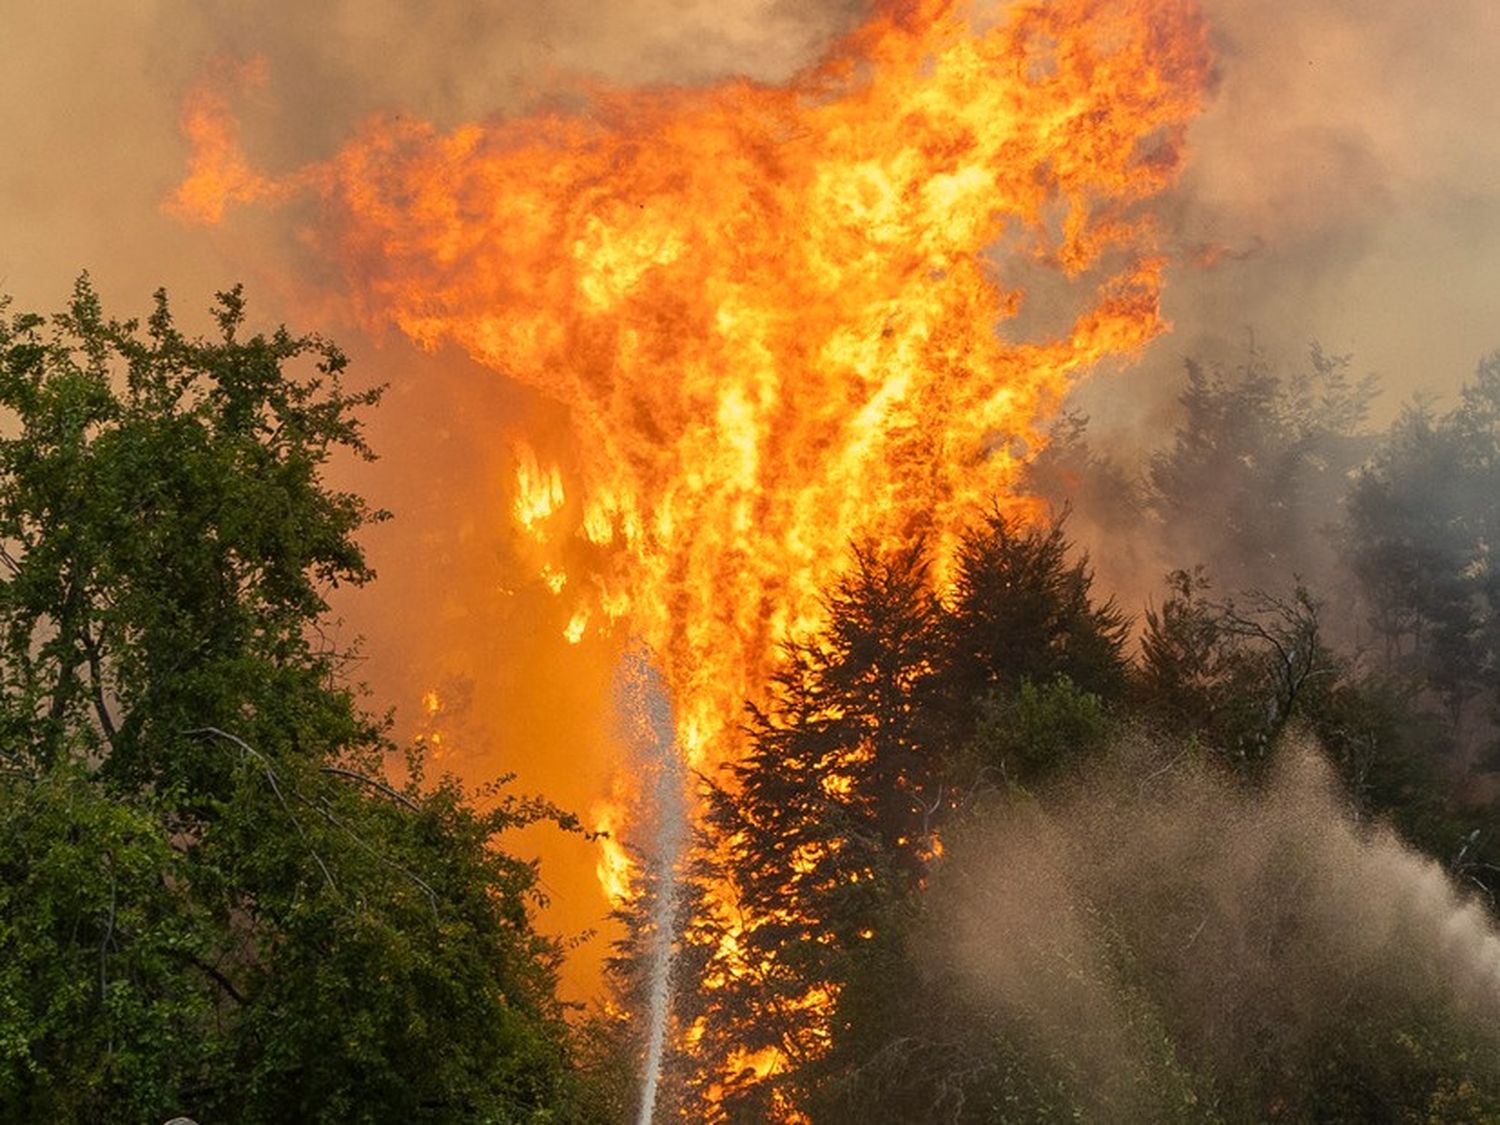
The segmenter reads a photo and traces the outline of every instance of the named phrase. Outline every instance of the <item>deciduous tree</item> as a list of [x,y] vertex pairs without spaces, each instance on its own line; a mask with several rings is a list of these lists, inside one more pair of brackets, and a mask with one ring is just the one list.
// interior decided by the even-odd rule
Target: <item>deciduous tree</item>
[[61,316],[10,315],[0,322],[0,580],[0,1116],[8,1120],[159,1120],[184,1112],[204,1120],[537,1120],[573,1105],[564,1025],[553,988],[558,948],[533,930],[527,912],[539,896],[536,870],[493,846],[499,832],[546,817],[577,826],[549,806],[492,789],[475,803],[450,779],[425,780],[416,757],[399,785],[386,776],[387,737],[343,676],[348,655],[325,640],[328,589],[372,577],[355,535],[376,513],[357,496],[328,487],[324,471],[336,453],[368,456],[357,415],[378,393],[347,389],[340,351],[317,337],[247,334],[241,291],[220,294],[212,340],[180,333],[161,294],[145,325],[108,319],[86,278]]

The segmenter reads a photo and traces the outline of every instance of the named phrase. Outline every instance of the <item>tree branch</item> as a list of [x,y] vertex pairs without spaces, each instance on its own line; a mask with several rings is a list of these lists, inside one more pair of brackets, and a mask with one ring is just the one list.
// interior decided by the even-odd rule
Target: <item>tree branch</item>
[[188,951],[174,948],[173,953],[202,972],[218,985],[232,999],[241,1006],[248,1006],[248,1000],[220,970]]
[[322,766],[321,772],[350,779],[380,792],[414,812],[420,812],[420,807],[406,796],[380,780],[346,768],[334,766]]
[[86,629],[81,632],[81,639],[85,652],[91,680],[91,693],[95,711],[100,723],[101,729],[111,748],[116,748],[118,731],[105,701],[103,690],[102,660],[99,646]]
[[338,818],[328,809],[303,800],[330,823],[341,829],[347,834],[364,850],[381,863],[409,879],[426,894],[435,921],[439,918],[438,897],[433,888],[425,881],[401,865],[383,855],[371,845],[359,834]]

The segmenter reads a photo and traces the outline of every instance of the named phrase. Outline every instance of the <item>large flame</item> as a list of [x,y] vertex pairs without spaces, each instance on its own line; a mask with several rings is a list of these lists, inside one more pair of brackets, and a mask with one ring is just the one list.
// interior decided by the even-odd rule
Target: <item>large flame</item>
[[[255,173],[240,152],[222,94],[208,88],[192,100],[184,120],[196,152],[174,204],[183,215],[214,222],[227,202],[311,193],[324,205],[317,242],[344,267],[360,311],[428,346],[454,341],[483,363],[559,399],[571,410],[572,450],[519,453],[514,516],[538,542],[538,569],[556,595],[576,600],[568,639],[617,621],[657,652],[690,766],[705,771],[730,752],[744,699],[755,696],[780,641],[819,622],[819,593],[855,539],[894,544],[922,533],[936,553],[937,574],[965,521],[994,498],[1011,496],[1020,459],[1073,380],[1104,359],[1130,354],[1163,329],[1158,300],[1165,262],[1148,205],[1175,177],[1208,70],[1205,34],[1194,0],[1026,0],[1009,4],[886,0],[819,64],[780,87],[736,79],[705,88],[575,88],[576,107],[442,131],[408,118],[375,119],[334,158],[279,180]],[[1019,274],[1054,276],[1080,311],[1042,340],[1007,339],[1006,324],[1027,306]],[[614,889],[622,885],[621,855],[609,852],[599,870]]]

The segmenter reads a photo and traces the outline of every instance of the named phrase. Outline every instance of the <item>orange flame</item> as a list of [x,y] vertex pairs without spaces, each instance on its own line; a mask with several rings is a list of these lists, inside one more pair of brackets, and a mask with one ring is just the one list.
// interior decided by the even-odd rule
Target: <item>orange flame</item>
[[624,902],[630,893],[632,864],[628,854],[621,841],[622,828],[629,819],[625,814],[627,806],[619,798],[598,802],[594,808],[593,829],[597,834],[600,849],[596,867],[596,875],[610,902],[616,904]]
[[530,446],[523,446],[518,451],[518,466],[516,476],[516,492],[513,509],[517,522],[540,541],[545,541],[546,533],[541,525],[563,506],[565,497],[560,470],[556,465],[543,470]]
[[228,203],[247,203],[263,199],[282,199],[297,189],[295,180],[277,181],[253,170],[240,150],[238,126],[229,110],[229,92],[242,94],[266,84],[267,68],[263,57],[257,57],[237,66],[220,65],[221,72],[215,80],[203,83],[188,96],[181,117],[181,130],[193,145],[188,175],[164,207],[168,212],[188,222],[211,224],[219,222]]
[[432,760],[441,762],[447,755],[443,725],[444,714],[444,703],[439,691],[433,688],[424,692],[421,702],[422,714],[415,741],[425,748]]
[[[585,108],[441,131],[410,119],[376,119],[329,161],[275,181],[248,171],[221,100],[200,96],[186,118],[195,153],[176,206],[211,221],[227,202],[312,190],[326,207],[321,244],[345,269],[360,312],[428,346],[455,341],[478,360],[567,404],[575,429],[567,476],[523,452],[514,514],[545,542],[577,603],[566,639],[620,619],[659,655],[689,766],[707,770],[730,753],[743,700],[755,696],[780,642],[820,622],[819,594],[857,537],[891,545],[925,534],[939,574],[968,517],[994,498],[1012,495],[1020,462],[1072,381],[1106,358],[1128,356],[1164,329],[1158,302],[1165,262],[1148,204],[1174,180],[1207,77],[1206,35],[1194,0],[1029,0],[993,5],[950,0],[885,0],[819,64],[779,87],[738,79],[703,88],[584,89]],[[1029,306],[1016,275],[1044,271],[1063,280],[1076,309],[1061,329],[1037,341],[1006,337],[1006,324]],[[618,891],[623,854],[605,853],[600,879]]]

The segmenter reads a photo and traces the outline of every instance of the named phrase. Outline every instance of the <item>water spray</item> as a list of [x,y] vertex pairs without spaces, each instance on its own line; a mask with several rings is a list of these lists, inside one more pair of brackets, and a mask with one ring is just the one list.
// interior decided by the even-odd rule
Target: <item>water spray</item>
[[663,1060],[670,1009],[670,990],[677,903],[677,865],[685,843],[688,816],[683,772],[676,745],[670,702],[666,689],[644,646],[626,652],[618,678],[617,702],[633,753],[649,783],[645,795],[655,814],[655,841],[649,861],[648,887],[652,889],[650,944],[648,951],[647,1036],[638,1125],[650,1125],[653,1118]]

